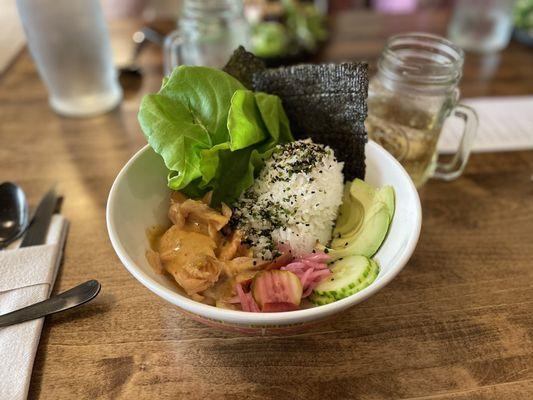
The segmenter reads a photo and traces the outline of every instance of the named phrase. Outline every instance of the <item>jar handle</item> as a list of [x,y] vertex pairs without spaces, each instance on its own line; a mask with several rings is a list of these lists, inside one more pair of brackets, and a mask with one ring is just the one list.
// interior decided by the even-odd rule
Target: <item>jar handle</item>
[[466,165],[471,152],[474,140],[476,135],[478,124],[478,116],[474,109],[468,106],[459,103],[453,110],[453,115],[460,118],[464,121],[464,128],[459,146],[451,161],[447,163],[438,162],[433,176],[436,178],[448,181],[458,178],[462,173]]
[[164,72],[165,76],[170,75],[173,69],[180,64],[180,57],[179,55],[183,41],[182,36],[178,30],[172,32],[165,38],[163,48],[164,46]]

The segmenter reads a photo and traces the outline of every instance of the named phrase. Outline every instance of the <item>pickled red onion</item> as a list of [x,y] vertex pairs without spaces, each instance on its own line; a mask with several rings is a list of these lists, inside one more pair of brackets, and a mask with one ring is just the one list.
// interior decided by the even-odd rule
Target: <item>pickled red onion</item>
[[326,278],[332,274],[326,264],[330,257],[325,253],[321,252],[315,252],[304,255],[294,259],[294,260],[281,268],[281,270],[287,270],[293,272],[301,281],[303,289],[302,299],[310,295],[315,287]]
[[254,312],[260,312],[259,306],[257,304],[253,298],[252,294],[251,292],[245,293],[243,289],[241,284],[236,284],[236,289],[242,309],[243,311]]

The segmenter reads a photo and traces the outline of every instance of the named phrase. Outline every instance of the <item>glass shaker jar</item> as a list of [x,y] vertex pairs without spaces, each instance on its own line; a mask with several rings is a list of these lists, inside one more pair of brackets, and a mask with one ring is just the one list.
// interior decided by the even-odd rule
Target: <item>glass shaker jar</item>
[[180,18],[178,22],[178,29],[170,34],[165,40],[164,48],[165,62],[165,74],[168,75],[177,65],[199,65],[219,68],[224,66],[235,49],[240,45],[247,47],[249,36],[248,25],[244,17],[242,0],[185,0]]
[[[378,63],[378,71],[369,84],[367,128],[370,138],[378,142],[399,160],[412,178],[416,186],[420,187],[432,176],[448,180],[457,178],[465,168],[471,150],[478,123],[476,112],[469,107],[458,103],[459,95],[458,84],[462,75],[464,52],[447,39],[435,35],[420,33],[409,33],[391,37],[387,42]],[[465,123],[459,148],[451,161],[447,163],[438,162],[437,144],[445,119],[452,114],[462,119]]]

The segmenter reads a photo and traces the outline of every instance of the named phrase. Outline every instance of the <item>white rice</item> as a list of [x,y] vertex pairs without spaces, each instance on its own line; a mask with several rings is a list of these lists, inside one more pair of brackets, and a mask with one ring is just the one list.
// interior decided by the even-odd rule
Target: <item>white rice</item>
[[337,217],[338,209],[342,201],[343,187],[342,163],[337,162],[333,150],[326,146],[314,143],[310,140],[302,140],[279,146],[267,162],[252,187],[245,192],[234,206],[233,222],[245,235],[245,242],[254,250],[254,256],[269,260],[279,255],[278,245],[288,245],[296,255],[312,252],[318,242],[325,245],[330,241],[333,225]]

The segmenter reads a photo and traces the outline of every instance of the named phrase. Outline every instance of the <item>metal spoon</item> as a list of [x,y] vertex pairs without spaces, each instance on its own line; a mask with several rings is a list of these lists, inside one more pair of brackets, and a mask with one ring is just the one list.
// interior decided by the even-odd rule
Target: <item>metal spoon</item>
[[17,185],[11,182],[5,182],[0,185],[0,249],[6,247],[12,242],[22,235],[29,223],[29,215],[27,199],[22,189]]
[[73,308],[83,304],[91,300],[97,296],[101,288],[100,282],[94,280],[90,280],[58,295],[52,297],[48,299],[9,313],[0,316],[0,328],[19,323],[43,317],[55,313]]

